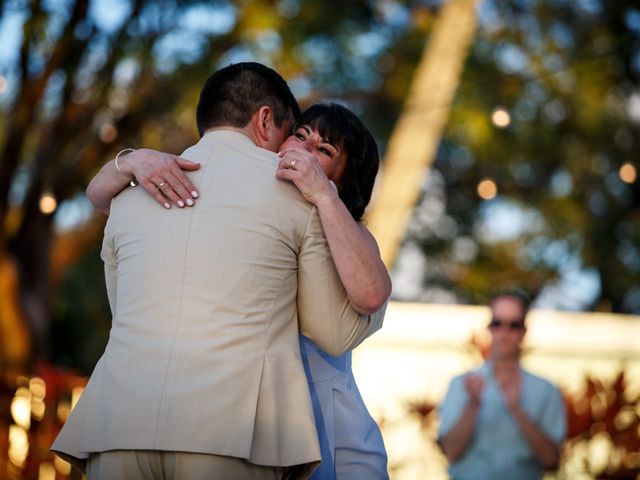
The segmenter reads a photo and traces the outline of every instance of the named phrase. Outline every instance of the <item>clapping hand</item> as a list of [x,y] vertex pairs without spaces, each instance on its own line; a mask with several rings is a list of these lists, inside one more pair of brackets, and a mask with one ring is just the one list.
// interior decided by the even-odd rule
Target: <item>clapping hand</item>
[[467,374],[464,379],[464,384],[471,403],[478,405],[481,403],[481,397],[484,390],[485,385],[485,381],[484,377],[478,374]]
[[518,407],[520,401],[521,391],[521,378],[519,372],[517,374],[504,377],[498,382],[503,394],[504,401],[508,409],[512,411]]

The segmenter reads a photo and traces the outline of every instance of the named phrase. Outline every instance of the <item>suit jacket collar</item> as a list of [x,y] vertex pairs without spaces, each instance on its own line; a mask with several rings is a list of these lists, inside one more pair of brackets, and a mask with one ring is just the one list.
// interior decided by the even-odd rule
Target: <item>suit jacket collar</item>
[[205,146],[211,146],[215,143],[220,142],[224,143],[228,145],[246,148],[248,147],[259,148],[246,134],[234,130],[226,129],[218,129],[207,132],[198,143],[198,145]]

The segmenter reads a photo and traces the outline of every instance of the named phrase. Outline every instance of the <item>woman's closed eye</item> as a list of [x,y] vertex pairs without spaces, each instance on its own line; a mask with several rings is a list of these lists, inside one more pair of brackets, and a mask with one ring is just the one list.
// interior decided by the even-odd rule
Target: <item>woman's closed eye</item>
[[318,146],[318,151],[332,158],[334,157],[334,155],[335,151],[324,146],[320,146],[319,148]]

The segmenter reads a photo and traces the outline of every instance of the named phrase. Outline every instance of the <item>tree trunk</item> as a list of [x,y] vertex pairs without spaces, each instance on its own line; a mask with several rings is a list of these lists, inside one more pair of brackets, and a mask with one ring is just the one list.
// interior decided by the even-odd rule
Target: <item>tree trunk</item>
[[463,69],[464,63],[473,40],[476,24],[476,0],[452,0],[444,2],[435,27],[415,73],[404,108],[392,133],[384,160],[381,178],[367,222],[369,227],[379,243],[382,259],[388,267],[392,265],[405,232],[428,170],[435,156],[437,149]]
[[[30,350],[30,340],[24,313],[20,305],[18,272],[15,260],[3,250],[0,251],[0,372],[22,371],[28,361]],[[4,380],[0,377],[0,383]]]

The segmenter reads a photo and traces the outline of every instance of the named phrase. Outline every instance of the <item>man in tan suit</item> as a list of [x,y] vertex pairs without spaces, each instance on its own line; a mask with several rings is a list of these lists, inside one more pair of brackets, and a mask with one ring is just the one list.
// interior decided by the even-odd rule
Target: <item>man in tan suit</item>
[[83,394],[51,449],[76,464],[87,462],[88,479],[165,478],[188,479],[306,478],[321,460],[307,384],[299,353],[298,334],[303,333],[330,354],[338,355],[353,348],[382,325],[382,313],[361,316],[351,308],[332,261],[316,209],[305,201],[294,186],[274,178],[278,159],[274,152],[288,133],[299,108],[285,81],[274,71],[260,64],[246,63],[228,66],[212,75],[202,90],[197,112],[201,140],[181,155],[202,165],[190,178],[204,194],[195,209],[166,211],[141,189],[128,188],[114,199],[106,227],[102,253],[113,320],[109,342]]

